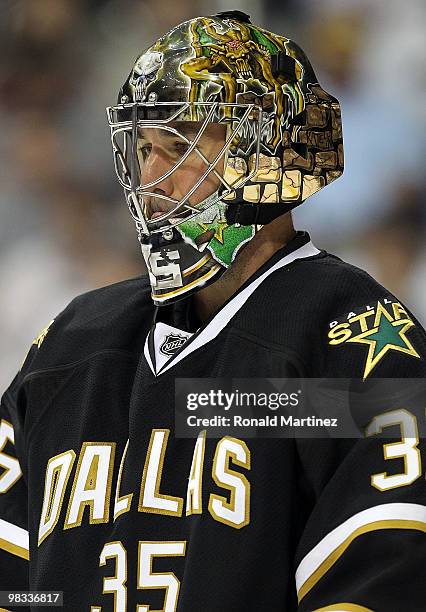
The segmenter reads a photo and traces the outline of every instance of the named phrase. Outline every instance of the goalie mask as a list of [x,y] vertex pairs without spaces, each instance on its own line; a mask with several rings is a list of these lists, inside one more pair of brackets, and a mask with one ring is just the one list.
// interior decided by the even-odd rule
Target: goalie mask
[[153,301],[158,305],[179,300],[215,280],[234,260],[239,250],[264,225],[293,208],[343,173],[343,149],[339,102],[320,87],[310,64],[301,49],[290,40],[252,25],[248,16],[235,10],[215,16],[192,19],[174,28],[139,56],[119,95],[118,105],[107,109],[116,172],[136,225],[152,288]]

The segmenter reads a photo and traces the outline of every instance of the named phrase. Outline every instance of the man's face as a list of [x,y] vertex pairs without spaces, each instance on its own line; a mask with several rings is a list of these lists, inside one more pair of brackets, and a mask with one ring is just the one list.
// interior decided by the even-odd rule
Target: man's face
[[[146,184],[158,179],[178,164],[190,146],[186,139],[193,141],[199,132],[202,123],[196,122],[183,121],[170,124],[172,128],[176,129],[183,137],[160,127],[146,127],[138,129],[137,153],[141,177],[142,190]],[[225,143],[226,129],[224,125],[211,123],[206,128],[197,144],[198,149],[206,161],[195,151],[191,152],[185,160],[168,176],[146,190],[180,201],[192,188],[207,169],[207,160],[210,164],[221,151]],[[196,190],[185,201],[190,205],[194,207],[216,191],[221,180],[211,170]],[[176,205],[172,202],[155,196],[144,196],[145,208],[145,213],[148,219],[154,219],[173,209]],[[223,155],[215,165],[215,169],[222,175],[224,162]],[[179,211],[186,210],[180,207]]]

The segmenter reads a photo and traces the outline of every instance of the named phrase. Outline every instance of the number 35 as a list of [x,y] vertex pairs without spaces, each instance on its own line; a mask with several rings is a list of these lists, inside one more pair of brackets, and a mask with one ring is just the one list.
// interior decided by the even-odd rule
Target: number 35
[[[180,587],[180,582],[172,572],[162,573],[152,573],[152,564],[154,556],[185,556],[186,541],[169,541],[165,542],[151,541],[138,541],[138,556],[137,589],[166,589],[164,605],[161,611],[155,612],[175,612],[177,605]],[[114,594],[114,612],[127,612],[127,552],[123,545],[120,541],[105,543],[100,556],[100,566],[105,566],[108,559],[115,559],[115,576],[104,578],[103,592]],[[138,604],[135,612],[150,612],[150,605]],[[103,607],[91,605],[90,612],[101,612]]]

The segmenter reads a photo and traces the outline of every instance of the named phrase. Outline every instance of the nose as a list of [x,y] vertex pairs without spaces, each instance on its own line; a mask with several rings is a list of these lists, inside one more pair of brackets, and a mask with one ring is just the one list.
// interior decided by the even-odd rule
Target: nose
[[143,190],[145,185],[158,180],[155,184],[147,188],[147,191],[158,193],[168,196],[171,196],[173,192],[173,180],[172,175],[164,177],[170,169],[171,165],[165,157],[165,156],[158,152],[157,153],[154,147],[145,161],[141,170],[141,186]]

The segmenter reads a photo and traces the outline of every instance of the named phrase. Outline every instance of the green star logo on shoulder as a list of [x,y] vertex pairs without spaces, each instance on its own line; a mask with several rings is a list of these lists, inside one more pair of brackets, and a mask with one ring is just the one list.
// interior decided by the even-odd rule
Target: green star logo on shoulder
[[[404,308],[400,303],[385,299],[383,303],[379,301],[375,307],[368,306],[360,313],[350,312],[347,317],[346,322],[341,323],[334,321],[330,323],[329,344],[335,346],[344,343],[354,343],[366,345],[368,349],[364,369],[363,378],[366,379],[372,371],[389,352],[399,352],[417,358],[421,357],[406,334],[415,324]],[[392,313],[384,306],[391,307]]]
[[373,326],[371,329],[349,339],[348,342],[364,344],[369,347],[364,372],[364,380],[368,376],[373,369],[389,351],[398,351],[419,358],[420,356],[415,349],[405,334],[410,328],[414,326],[414,322],[410,319],[393,320],[391,316],[380,302],[378,301]]

